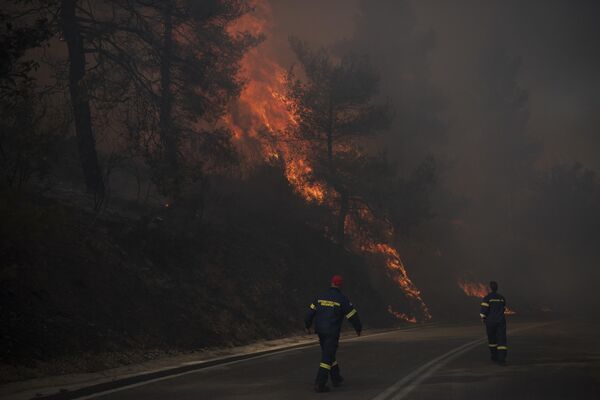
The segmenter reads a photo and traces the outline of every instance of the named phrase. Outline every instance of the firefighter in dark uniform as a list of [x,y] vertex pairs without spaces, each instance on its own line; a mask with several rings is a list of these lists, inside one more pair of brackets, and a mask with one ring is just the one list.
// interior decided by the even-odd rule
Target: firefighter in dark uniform
[[507,350],[507,343],[505,311],[506,301],[504,297],[497,292],[498,288],[497,282],[493,281],[489,284],[491,292],[483,298],[481,302],[480,317],[485,324],[488,340],[488,344],[491,354],[491,360],[503,364],[506,362]]
[[336,359],[336,355],[342,322],[345,318],[352,324],[358,336],[360,336],[362,330],[362,326],[356,310],[345,295],[340,290],[344,279],[338,275],[332,276],[331,285],[328,291],[313,301],[310,305],[305,320],[305,327],[307,332],[310,333],[310,328],[314,319],[315,329],[315,333],[318,334],[321,348],[321,360],[315,383],[315,392],[325,392],[330,391],[326,384],[330,374],[333,386],[339,386],[343,380],[340,374],[340,369]]

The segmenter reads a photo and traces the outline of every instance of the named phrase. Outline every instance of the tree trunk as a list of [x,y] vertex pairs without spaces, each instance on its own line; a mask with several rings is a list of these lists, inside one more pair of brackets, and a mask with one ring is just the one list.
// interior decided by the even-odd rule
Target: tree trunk
[[169,181],[176,176],[178,164],[178,155],[177,142],[173,128],[172,119],[173,98],[172,87],[173,37],[172,12],[172,1],[165,1],[163,16],[163,48],[161,54],[160,81],[161,86],[160,93],[160,106],[159,125],[161,142],[163,147],[165,161],[168,166],[168,172],[167,180]]
[[75,129],[77,138],[78,150],[87,190],[103,199],[105,193],[105,189],[101,170],[98,159],[93,131],[87,87],[84,81],[86,62],[81,31],[76,20],[76,0],[61,0],[61,21],[64,38],[68,47],[69,63],[69,86],[72,106],[74,115]]
[[330,99],[328,113],[327,140],[327,155],[329,172],[333,175],[333,127],[334,123],[333,118],[333,103]]
[[348,214],[349,208],[349,198],[347,190],[341,189],[340,192],[340,209],[338,217],[337,230],[337,238],[338,242],[341,246],[345,246],[345,224],[346,218]]
[[333,101],[330,100],[329,104],[328,113],[327,140],[327,159],[329,172],[331,181],[334,187],[340,193],[340,207],[338,217],[336,233],[338,243],[343,247],[345,243],[345,222],[349,208],[348,192],[336,178],[334,169],[333,156],[333,143],[334,121]]

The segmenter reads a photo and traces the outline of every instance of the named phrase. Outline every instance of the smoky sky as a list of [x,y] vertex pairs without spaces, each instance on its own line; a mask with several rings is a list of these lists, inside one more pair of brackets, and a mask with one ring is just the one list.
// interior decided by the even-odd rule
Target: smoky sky
[[600,26],[597,22],[600,15],[600,3],[593,1],[506,1],[490,2],[464,1],[458,2],[427,1],[415,3],[420,26],[433,28],[436,33],[437,46],[432,58],[433,78],[451,101],[449,113],[462,119],[468,119],[470,110],[460,108],[460,102],[455,100],[457,94],[468,95],[476,59],[486,47],[494,43],[501,43],[511,53],[522,58],[519,83],[529,94],[529,133],[541,141],[544,150],[537,161],[543,165],[559,162],[581,161],[595,169],[600,168],[600,161],[596,155],[600,149],[600,136],[597,113],[600,102],[598,95],[600,87],[600,48],[597,43],[600,36]]
[[[457,195],[465,197],[468,203],[466,229],[457,235],[455,252],[463,254],[456,268],[473,273],[474,278],[499,278],[523,292],[535,281],[546,299],[558,293],[573,297],[581,296],[579,288],[600,276],[587,266],[576,271],[577,254],[559,253],[560,243],[544,252],[547,258],[541,259],[527,247],[515,242],[496,243],[495,232],[503,230],[507,218],[500,199],[512,185],[506,170],[511,164],[530,165],[530,171],[543,171],[557,164],[579,163],[600,173],[600,0],[462,0],[458,1],[432,0],[272,0],[275,26],[274,36],[280,47],[283,63],[293,63],[293,57],[284,49],[288,35],[296,35],[317,45],[345,46],[351,50],[367,54],[381,75],[381,91],[396,108],[394,125],[385,136],[389,156],[408,170],[429,154],[441,160],[446,167],[444,181]],[[512,175],[525,180],[528,176]]]
[[[354,36],[365,11],[361,7],[384,8],[388,13],[371,22],[382,26],[381,32],[385,33],[374,46],[390,50],[385,62],[392,66],[396,63],[400,74],[409,54],[405,52],[395,53],[394,46],[406,40],[406,35],[413,35],[414,40],[430,31],[433,35],[432,47],[415,56],[428,58],[429,65],[421,66],[430,69],[430,81],[434,88],[439,90],[446,107],[442,117],[447,124],[448,147],[444,149],[458,159],[468,159],[468,154],[472,149],[464,147],[464,131],[468,130],[469,120],[479,111],[466,101],[474,91],[473,83],[479,58],[485,48],[499,43],[512,55],[520,57],[522,61],[518,77],[520,86],[528,92],[530,113],[528,133],[540,142],[543,148],[536,161],[542,167],[558,162],[568,163],[578,161],[596,170],[600,170],[600,118],[597,113],[600,106],[600,23],[600,2],[592,0],[469,1],[465,0],[448,2],[443,0],[405,1],[388,1],[330,0],[320,1],[272,0],[276,26],[275,34],[284,39],[292,33],[316,44],[329,45]],[[383,76],[382,87],[391,84]]]

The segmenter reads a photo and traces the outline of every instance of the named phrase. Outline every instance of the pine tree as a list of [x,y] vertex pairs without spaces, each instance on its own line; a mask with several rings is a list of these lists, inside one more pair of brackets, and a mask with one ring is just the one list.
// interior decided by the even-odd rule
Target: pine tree
[[378,76],[372,68],[367,58],[349,53],[337,58],[324,48],[314,50],[306,43],[296,38],[289,40],[302,69],[304,79],[299,78],[292,70],[288,78],[289,95],[294,105],[294,110],[298,115],[299,124],[297,131],[298,136],[309,143],[315,150],[315,174],[330,184],[338,194],[337,221],[335,230],[338,242],[343,245],[345,238],[345,224],[353,194],[353,173],[362,156],[359,141],[375,134],[385,128],[390,120],[387,106],[378,104],[374,102],[378,89]]

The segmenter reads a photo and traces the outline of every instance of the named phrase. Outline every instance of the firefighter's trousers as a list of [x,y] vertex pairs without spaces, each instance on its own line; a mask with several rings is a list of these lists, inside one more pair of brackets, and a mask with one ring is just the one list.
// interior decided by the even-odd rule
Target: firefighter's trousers
[[507,351],[506,320],[500,321],[486,321],[486,329],[488,340],[488,344],[491,354],[492,360],[501,362],[506,361]]
[[332,382],[336,383],[341,381],[340,370],[336,360],[336,355],[339,339],[339,335],[327,335],[319,334],[319,340],[321,348],[321,360],[315,383],[317,386],[324,387],[327,381],[330,374]]

